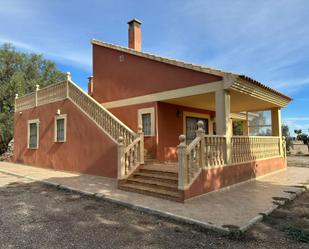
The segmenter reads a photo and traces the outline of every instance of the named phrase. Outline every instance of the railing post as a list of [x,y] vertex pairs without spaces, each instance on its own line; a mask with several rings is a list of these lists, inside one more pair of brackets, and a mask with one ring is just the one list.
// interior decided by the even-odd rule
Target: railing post
[[282,156],[284,157],[285,163],[287,163],[287,156],[286,152],[287,154],[286,149],[286,138],[284,135],[282,138],[282,144],[281,143],[280,148],[282,145],[282,150],[283,154]]
[[70,72],[67,72],[66,75],[66,98],[69,98],[69,81],[71,81],[71,76]]
[[38,97],[39,85],[36,85],[35,96],[35,106],[38,106]]
[[144,135],[143,130],[141,125],[139,125],[138,128],[138,135],[140,138],[140,147],[139,156],[140,164],[144,164]]
[[225,159],[225,163],[227,164],[231,164],[232,162],[232,136],[228,135],[227,135],[225,139],[226,139],[226,144]]
[[187,182],[187,156],[186,149],[187,147],[186,143],[186,139],[185,135],[180,135],[179,138],[180,143],[178,146],[178,189],[180,190],[184,190]]
[[123,137],[119,137],[118,142],[118,173],[118,179],[121,180],[125,175],[125,146],[123,142],[124,141]]
[[197,122],[198,129],[196,131],[196,136],[201,138],[201,147],[199,152],[200,154],[199,159],[200,157],[200,168],[202,168],[206,166],[205,163],[205,155],[204,157],[205,149],[205,131],[203,127],[204,127],[204,122],[200,120],[200,121]]
[[16,113],[17,110],[17,104],[18,94],[15,94],[15,104],[14,107]]

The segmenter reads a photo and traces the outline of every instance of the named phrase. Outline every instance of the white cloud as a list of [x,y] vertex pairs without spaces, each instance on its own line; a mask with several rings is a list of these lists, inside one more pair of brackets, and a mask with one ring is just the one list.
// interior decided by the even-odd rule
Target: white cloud
[[85,70],[91,70],[92,63],[91,62],[91,56],[90,51],[84,50],[73,50],[69,47],[65,47],[65,44],[61,44],[60,47],[56,46],[49,47],[49,49],[45,49],[42,47],[36,47],[32,45],[16,40],[8,38],[0,37],[0,43],[11,43],[15,48],[19,49],[42,54],[49,59],[53,59],[63,64],[69,63],[81,68]]
[[308,62],[309,52],[309,22],[307,17],[309,9],[309,2],[304,0],[299,0],[291,1],[287,0],[277,1],[228,1],[218,0],[214,1],[194,0],[186,3],[182,9],[182,13],[189,18],[194,18],[198,29],[205,28],[205,44],[207,44],[217,51],[212,57],[205,58],[204,64],[242,73],[255,78],[258,80],[287,93],[293,93],[300,90],[309,83],[306,77],[307,72],[299,70],[299,66],[295,71],[293,67],[301,63]]

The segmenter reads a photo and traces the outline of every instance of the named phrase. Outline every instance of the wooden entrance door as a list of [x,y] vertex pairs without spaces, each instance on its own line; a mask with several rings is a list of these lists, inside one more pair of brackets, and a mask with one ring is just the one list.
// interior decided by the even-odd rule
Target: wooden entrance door
[[187,115],[186,120],[186,140],[188,145],[190,143],[195,139],[196,135],[196,131],[198,127],[197,126],[197,122],[201,120],[204,124],[204,129],[206,134],[208,134],[209,133],[208,128],[208,119],[202,118],[192,117],[188,117]]

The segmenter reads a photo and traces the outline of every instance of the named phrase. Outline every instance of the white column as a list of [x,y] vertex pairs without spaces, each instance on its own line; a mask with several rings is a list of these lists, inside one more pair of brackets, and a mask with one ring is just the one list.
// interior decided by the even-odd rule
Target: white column
[[17,110],[17,100],[19,96],[17,95],[19,94],[15,94],[15,103],[14,107],[15,109],[15,113]]
[[281,112],[280,108],[274,108],[271,110],[272,124],[272,134],[273,136],[277,136],[281,137],[282,136],[281,123]]
[[200,151],[197,153],[201,154],[199,155],[200,161],[200,168],[206,167],[205,166],[205,159],[204,155],[205,147],[205,131],[203,127],[204,127],[204,122],[200,120],[200,121],[197,122],[198,129],[196,131],[196,136],[201,138],[201,144]]
[[139,125],[138,128],[138,135],[140,138],[140,147],[139,156],[140,164],[144,164],[144,136],[143,129],[142,125]]
[[224,89],[220,89],[222,90],[217,90],[215,94],[216,100],[216,129],[217,135],[222,135],[226,136],[226,145],[225,160],[228,165],[231,161],[231,141],[232,131],[230,125],[229,126],[230,120],[230,96],[229,91],[228,91]]
[[124,149],[125,151],[125,146],[123,142],[124,141],[123,137],[119,137],[118,142],[118,174],[118,180],[120,180],[124,178],[125,174],[125,156]]
[[35,98],[35,106],[38,106],[38,95],[39,87],[41,86],[37,85],[36,84]]
[[71,80],[71,76],[70,72],[67,72],[66,75],[66,98],[69,98],[69,83]]
[[180,143],[178,146],[178,189],[180,190],[184,190],[187,184],[187,169],[186,150],[187,146],[186,145],[186,139],[185,135],[180,135],[179,138]]
[[272,136],[275,136],[280,137],[279,147],[280,151],[280,155],[284,156],[283,147],[282,135],[281,122],[281,109],[279,108],[274,108],[271,110],[272,126]]

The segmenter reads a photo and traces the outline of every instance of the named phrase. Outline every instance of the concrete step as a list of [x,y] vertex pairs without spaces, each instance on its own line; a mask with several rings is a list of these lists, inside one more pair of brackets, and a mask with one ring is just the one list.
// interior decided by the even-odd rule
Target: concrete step
[[144,194],[149,195],[166,199],[170,200],[182,202],[182,198],[180,192],[171,191],[143,186],[138,185],[129,183],[123,183],[119,185],[119,189],[126,190],[124,191],[129,191]]
[[142,172],[138,171],[138,172],[133,173],[133,176],[138,176],[147,178],[156,179],[171,180],[178,181],[178,176],[176,175],[167,175],[155,173],[149,172]]
[[166,182],[159,180],[155,180],[140,178],[136,178],[132,177],[134,178],[129,178],[127,181],[127,183],[134,184],[147,187],[158,189],[161,189],[169,191],[178,192],[178,186],[177,182]]
[[178,173],[167,171],[162,171],[154,169],[141,168],[140,167],[139,172],[149,174],[160,176],[167,176],[174,177],[178,178]]

